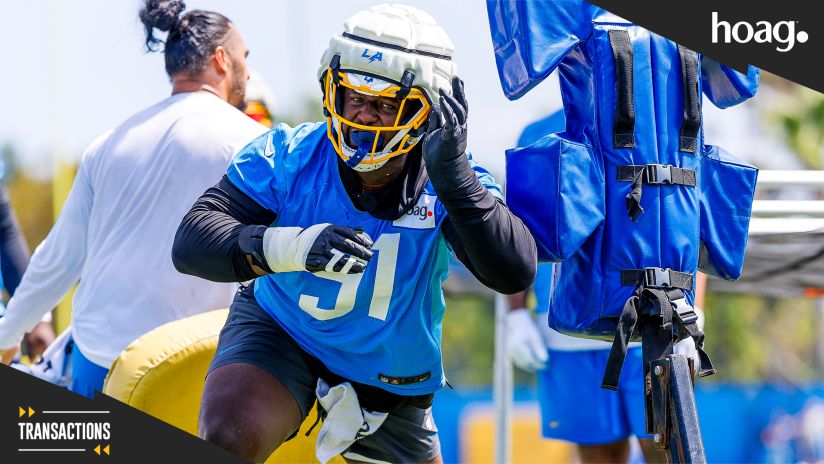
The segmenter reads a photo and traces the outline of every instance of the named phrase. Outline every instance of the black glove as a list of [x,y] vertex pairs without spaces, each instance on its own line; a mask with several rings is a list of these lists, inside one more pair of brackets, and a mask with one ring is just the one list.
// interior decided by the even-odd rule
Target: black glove
[[430,173],[445,164],[454,163],[459,157],[464,156],[467,145],[467,117],[468,107],[465,95],[463,81],[455,75],[452,79],[452,96],[440,90],[439,108],[432,107],[426,136],[423,142],[423,155],[427,168]]
[[[341,272],[348,262],[352,262],[351,267],[347,270],[348,274],[362,273],[365,269],[367,262],[371,260],[373,253],[371,249],[373,241],[362,229],[343,226],[329,225],[318,234],[308,253],[306,261],[306,269],[311,272],[327,271],[332,272]],[[334,264],[329,267],[333,260]]]
[[466,199],[486,194],[486,190],[477,179],[466,155],[467,139],[467,105],[463,82],[456,75],[452,80],[453,95],[447,95],[442,89],[440,93],[440,108],[433,108],[429,118],[428,130],[423,143],[423,155],[428,175],[439,197],[451,216],[457,213],[453,207],[466,204]]

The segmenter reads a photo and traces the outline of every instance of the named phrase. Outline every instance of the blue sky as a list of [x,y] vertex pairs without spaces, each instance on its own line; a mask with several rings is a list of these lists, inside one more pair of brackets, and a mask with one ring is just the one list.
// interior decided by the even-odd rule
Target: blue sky
[[[133,113],[168,96],[170,89],[161,54],[143,53],[144,31],[136,15],[142,2],[131,0],[43,0],[34,2],[5,2],[0,20],[0,36],[7,46],[0,81],[0,145],[11,142],[18,148],[24,167],[41,175],[50,173],[54,155],[77,159],[83,148],[98,134],[114,126]],[[280,114],[293,112],[308,99],[316,98],[320,105],[320,92],[315,75],[321,55],[333,33],[340,33],[343,20],[355,12],[380,2],[359,0],[336,2],[324,0],[237,0],[233,1],[187,0],[187,9],[213,9],[226,15],[238,26],[251,52],[248,64],[260,72],[273,90]],[[509,102],[502,94],[497,77],[484,1],[455,2],[410,0],[412,4],[432,14],[445,28],[455,44],[459,75],[465,80],[470,106],[469,130],[471,150],[481,162],[502,178],[504,150],[513,145],[523,126],[562,106],[554,77],[517,102]]]

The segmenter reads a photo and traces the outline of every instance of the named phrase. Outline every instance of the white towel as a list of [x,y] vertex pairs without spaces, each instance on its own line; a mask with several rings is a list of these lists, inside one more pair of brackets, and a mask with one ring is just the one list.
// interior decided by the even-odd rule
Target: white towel
[[13,363],[11,367],[59,386],[68,388],[72,380],[72,374],[71,357],[66,353],[68,344],[73,344],[72,328],[70,325],[66,330],[59,335],[46,349],[42,354],[40,359],[37,363],[30,365],[19,363]]
[[361,408],[355,391],[351,384],[347,382],[331,387],[323,380],[319,378],[316,389],[316,394],[321,407],[326,411],[326,416],[319,431],[316,447],[316,456],[321,464],[326,464],[330,459],[344,451],[356,441],[375,432],[381,425],[389,414],[384,412],[370,412]]

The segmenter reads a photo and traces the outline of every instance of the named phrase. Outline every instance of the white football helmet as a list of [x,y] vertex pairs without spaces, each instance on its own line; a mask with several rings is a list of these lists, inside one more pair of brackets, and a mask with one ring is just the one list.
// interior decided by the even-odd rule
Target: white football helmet
[[[446,33],[429,14],[410,6],[394,4],[382,4],[357,13],[344,22],[344,33],[333,37],[321,60],[318,76],[322,87],[324,111],[327,118],[328,135],[336,151],[349,167],[362,172],[378,169],[393,157],[409,152],[423,136],[431,107],[438,104],[440,89],[451,94],[451,79],[456,73],[456,66],[451,59],[454,47]],[[341,113],[344,87],[364,94],[399,99],[398,117],[392,126],[367,126],[345,119]],[[360,137],[356,147],[349,147],[344,133],[352,130],[367,137]],[[389,141],[383,140],[382,133],[397,132]]]

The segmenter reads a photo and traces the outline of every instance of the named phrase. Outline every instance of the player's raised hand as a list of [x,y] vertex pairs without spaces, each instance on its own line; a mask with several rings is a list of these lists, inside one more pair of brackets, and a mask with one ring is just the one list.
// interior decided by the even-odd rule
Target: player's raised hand
[[352,274],[364,272],[367,263],[372,257],[373,253],[371,249],[373,241],[363,230],[354,228],[323,223],[304,228],[296,227],[269,227],[264,234],[263,245],[265,258],[270,269],[274,272],[308,271],[313,272],[323,271]]
[[450,162],[465,154],[467,143],[467,126],[468,104],[466,100],[463,81],[455,75],[452,80],[452,96],[441,90],[440,92],[439,107],[432,107],[426,136],[423,142],[423,153],[425,162],[428,168],[436,167],[439,163]]

